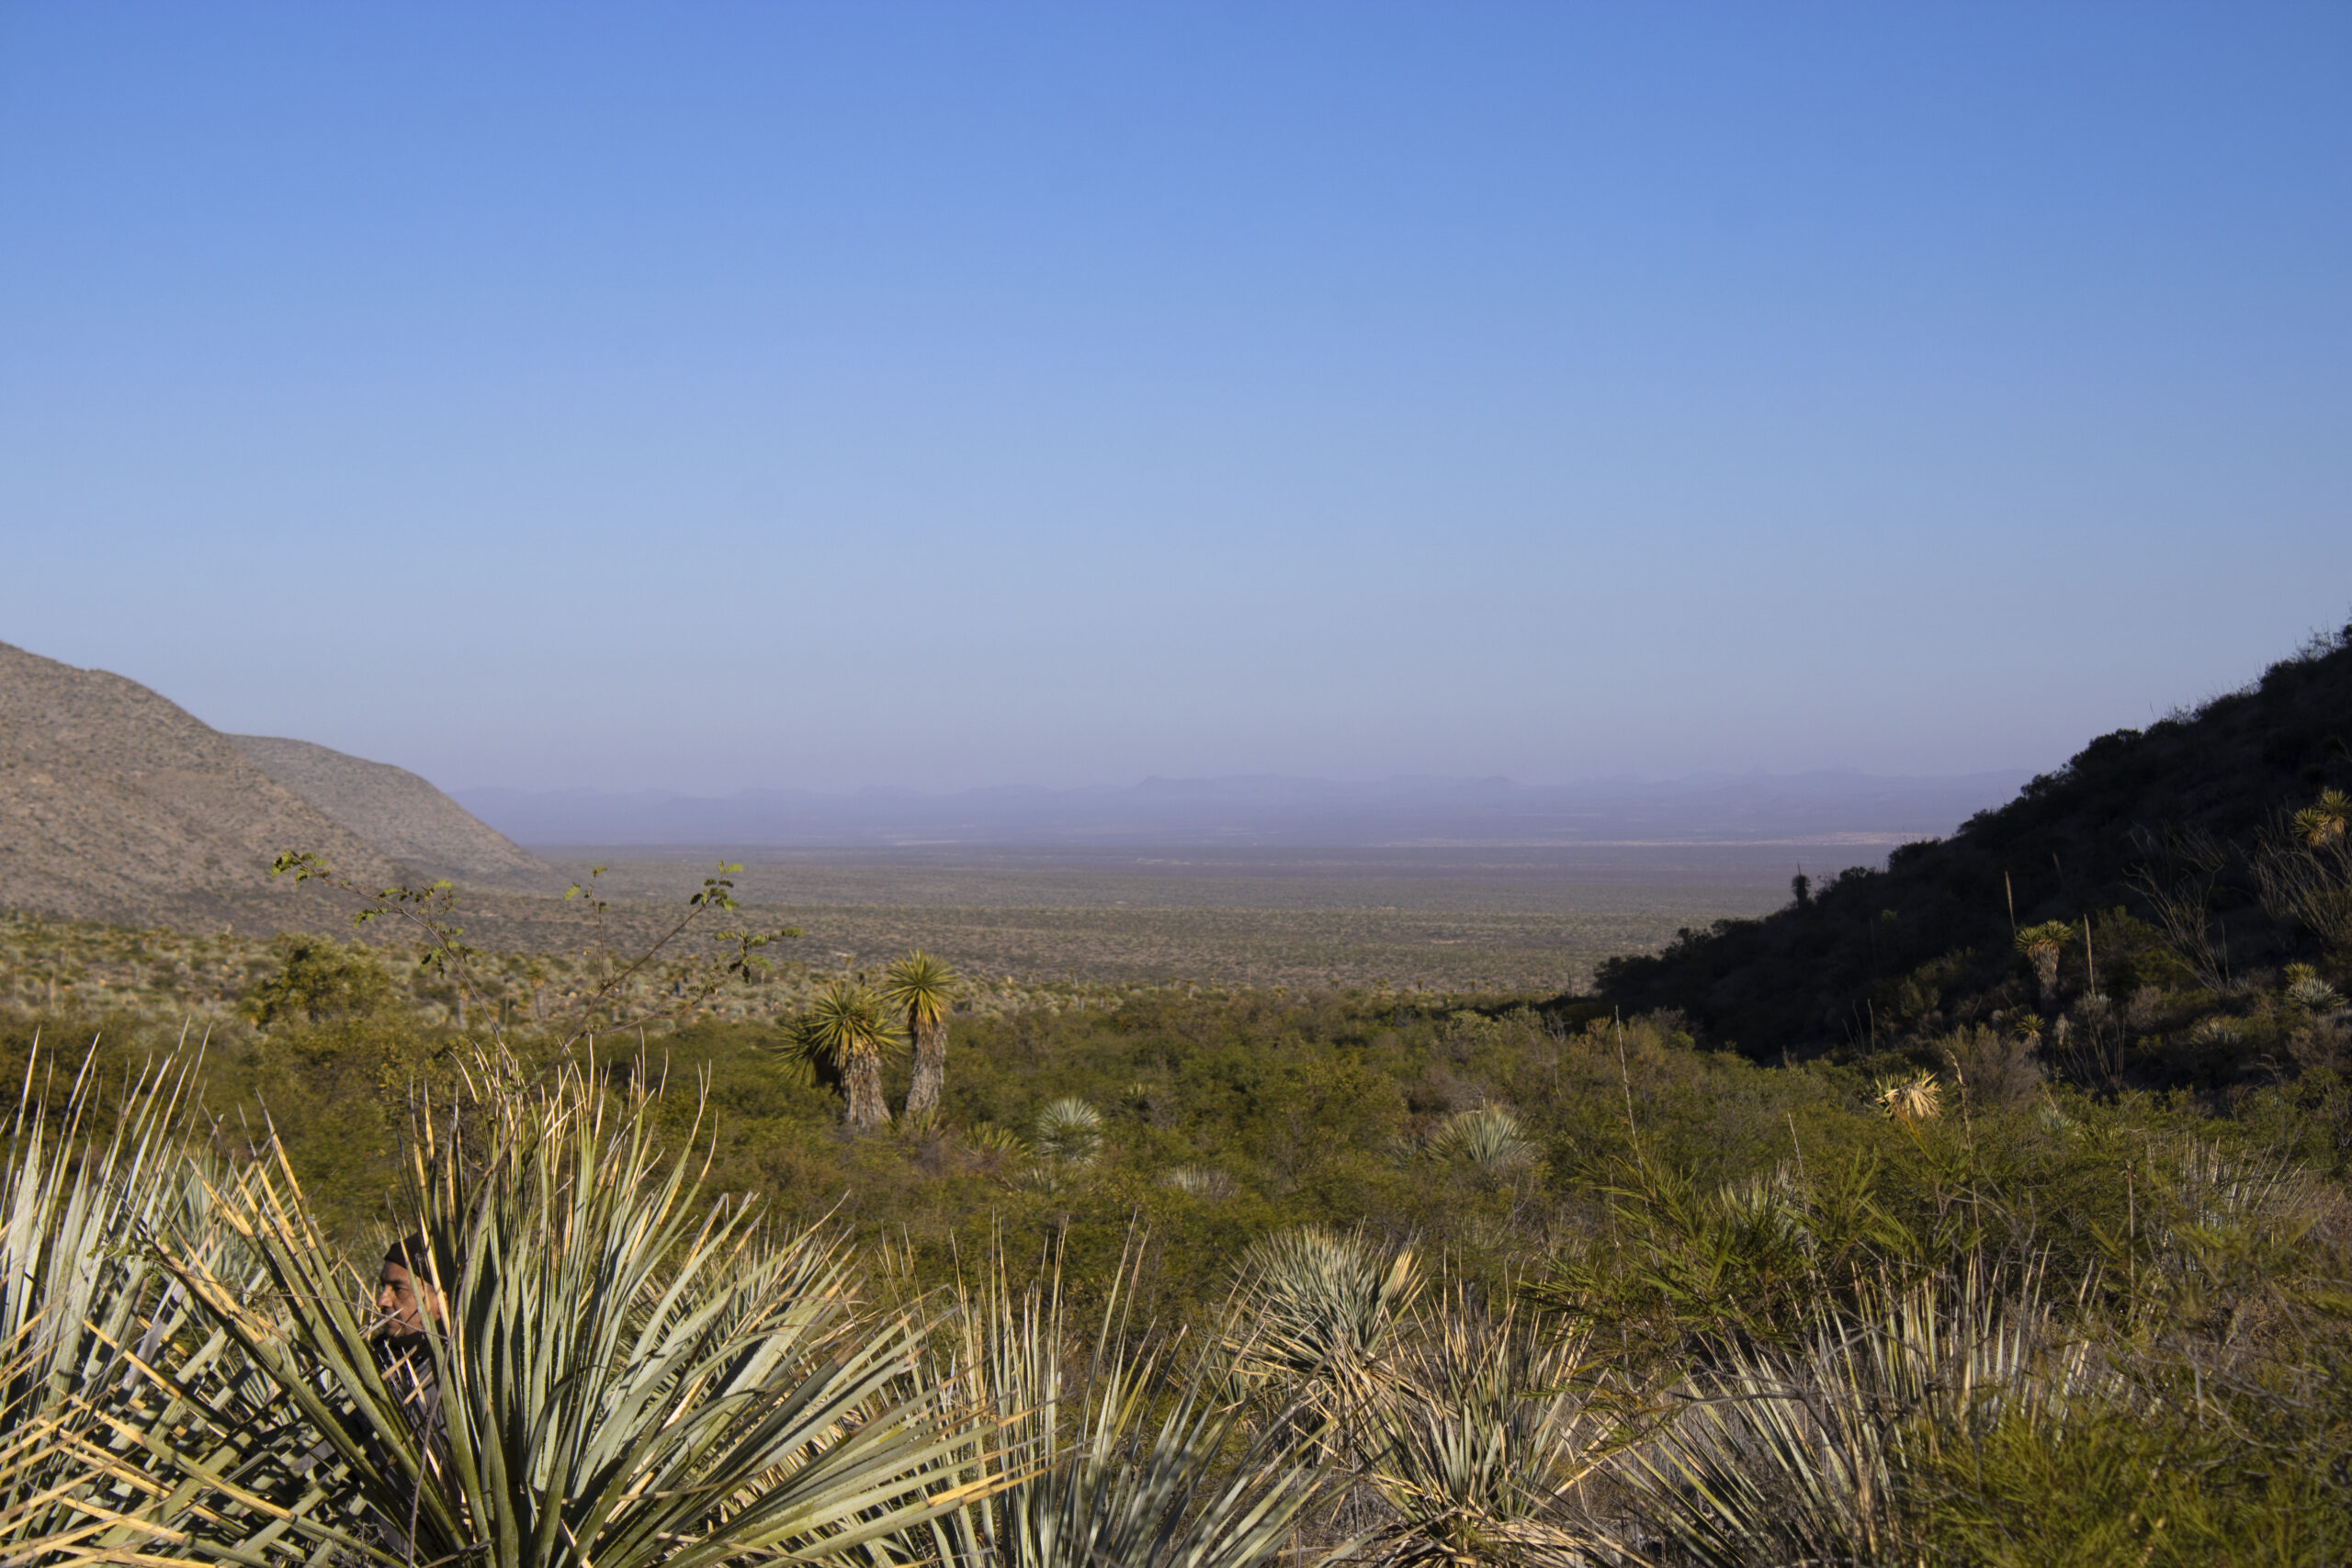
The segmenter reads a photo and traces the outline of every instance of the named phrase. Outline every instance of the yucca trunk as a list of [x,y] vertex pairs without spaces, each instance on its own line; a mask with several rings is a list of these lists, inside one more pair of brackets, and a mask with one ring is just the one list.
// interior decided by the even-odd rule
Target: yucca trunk
[[2047,1007],[2054,998],[2058,986],[2061,952],[2054,945],[2035,949],[2031,955],[2041,1001]]
[[945,1020],[935,1020],[926,1023],[918,1023],[914,1030],[915,1043],[911,1082],[905,1103],[906,1113],[910,1116],[937,1110],[942,1090],[947,1043]]
[[865,1132],[888,1123],[891,1119],[882,1089],[880,1053],[867,1047],[852,1053],[844,1073],[844,1086],[847,1096],[847,1123],[853,1131]]

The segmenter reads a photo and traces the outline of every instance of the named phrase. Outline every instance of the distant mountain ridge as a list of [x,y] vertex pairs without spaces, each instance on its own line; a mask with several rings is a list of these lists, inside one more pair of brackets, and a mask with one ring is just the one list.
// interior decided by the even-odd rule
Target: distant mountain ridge
[[1662,783],[1623,778],[1532,786],[1503,779],[1394,778],[1363,783],[1272,775],[1193,779],[1148,778],[1136,784],[1058,790],[1013,786],[930,795],[876,790],[846,795],[792,790],[750,790],[719,798],[663,792],[459,790],[454,797],[475,815],[523,844],[629,847],[872,847],[963,843],[1001,845],[1260,845],[1562,844],[1616,842],[1897,842],[1951,830],[1973,814],[2007,799],[2030,776],[2022,770],[1936,778],[1891,778],[1834,769],[1801,774],[1702,774]]
[[114,673],[73,667],[0,642],[0,908],[136,924],[311,928],[341,924],[342,904],[321,889],[268,877],[270,861],[283,851],[311,851],[360,881],[382,885],[454,874],[471,881],[514,885],[554,874],[413,774],[302,743],[224,736],[150,689]]

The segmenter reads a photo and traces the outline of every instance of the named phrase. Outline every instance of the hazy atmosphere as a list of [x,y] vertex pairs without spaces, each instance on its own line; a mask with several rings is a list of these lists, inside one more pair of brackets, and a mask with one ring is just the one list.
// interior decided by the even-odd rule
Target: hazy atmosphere
[[125,673],[228,732],[293,736],[416,770],[447,789],[1055,788],[1239,773],[1564,780],[1756,769],[1951,775],[2054,766],[2090,736],[2234,686],[2352,600],[2352,15],[2340,6],[174,7],[6,6],[0,22],[0,637],[54,659]]

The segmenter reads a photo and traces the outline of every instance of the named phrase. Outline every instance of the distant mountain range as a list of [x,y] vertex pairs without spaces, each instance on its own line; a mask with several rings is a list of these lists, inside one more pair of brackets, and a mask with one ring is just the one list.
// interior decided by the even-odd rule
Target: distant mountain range
[[1976,811],[2005,802],[2030,776],[2022,770],[1943,777],[1886,777],[1835,769],[1797,774],[1702,774],[1661,783],[1623,777],[1561,785],[1526,785],[1505,779],[1394,778],[1367,784],[1272,775],[1147,780],[1136,785],[1069,789],[1003,787],[942,795],[752,790],[717,798],[666,792],[459,790],[454,798],[512,840],[538,846],[847,848],[920,845],[1380,845],[1768,842],[1895,843],[1948,832]]
[[1698,776],[1663,783],[1623,779],[1536,787],[1500,779],[1400,778],[1364,784],[1272,776],[1147,781],[1132,786],[1080,789],[997,788],[939,795],[750,791],[717,799],[669,793],[463,791],[454,798],[414,773],[297,739],[223,735],[144,686],[105,671],[81,670],[0,643],[0,908],[137,923],[317,926],[331,919],[325,896],[266,876],[274,854],[309,849],[367,883],[450,879],[480,887],[525,891],[561,887],[564,878],[522,845],[741,852],[925,845],[980,847],[1539,845],[1738,842],[1888,844],[1939,834],[2014,794],[2022,773],[1903,780],[1846,772]]

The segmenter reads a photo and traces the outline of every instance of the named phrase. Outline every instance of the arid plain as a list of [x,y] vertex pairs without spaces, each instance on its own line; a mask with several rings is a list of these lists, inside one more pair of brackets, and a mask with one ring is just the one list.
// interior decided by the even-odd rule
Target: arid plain
[[[1188,980],[1254,985],[1424,987],[1439,990],[1552,991],[1584,987],[1600,959],[1660,947],[1681,927],[1764,912],[1786,901],[1790,879],[1801,867],[1817,878],[1849,864],[1882,862],[1887,846],[1752,843],[1502,848],[978,851],[968,848],[766,852],[734,875],[743,919],[801,929],[784,954],[815,967],[859,967],[922,945],[978,974],[1119,982]],[[561,849],[541,852],[563,874],[585,881],[599,863],[618,919],[674,907],[721,859],[716,848],[705,854]],[[523,944],[521,926],[571,918],[548,903],[496,897],[480,906],[499,942]]]

